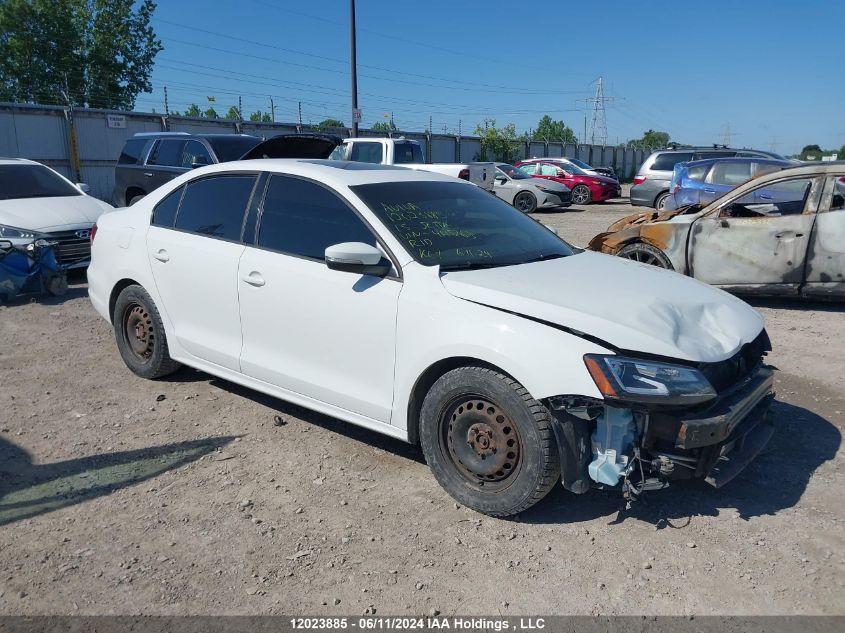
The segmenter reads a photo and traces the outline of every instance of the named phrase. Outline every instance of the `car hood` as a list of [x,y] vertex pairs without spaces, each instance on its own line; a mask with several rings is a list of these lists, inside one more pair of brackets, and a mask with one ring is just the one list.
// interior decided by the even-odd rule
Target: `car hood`
[[604,184],[617,186],[620,183],[614,179],[604,175],[598,173],[592,174],[587,173],[581,178],[585,177],[601,181]]
[[681,215],[693,215],[700,212],[705,206],[696,204],[672,210],[660,212],[654,211],[632,214],[622,218],[608,227],[607,233],[613,233],[634,226],[664,222]]
[[36,231],[52,230],[75,225],[92,225],[100,215],[112,209],[112,207],[90,196],[80,195],[78,196],[31,198],[0,200],[0,223],[18,228]]
[[569,257],[514,266],[468,271],[449,272],[442,276],[442,282],[448,292],[455,297],[558,325],[599,339],[613,348],[697,362],[717,362],[731,357],[745,344],[754,340],[763,328],[762,317],[747,304],[727,293],[674,272],[606,255],[585,252]]
[[277,158],[327,159],[334,149],[343,142],[339,136],[324,134],[316,134],[304,133],[296,134],[278,135],[260,143],[243,155],[240,160]]

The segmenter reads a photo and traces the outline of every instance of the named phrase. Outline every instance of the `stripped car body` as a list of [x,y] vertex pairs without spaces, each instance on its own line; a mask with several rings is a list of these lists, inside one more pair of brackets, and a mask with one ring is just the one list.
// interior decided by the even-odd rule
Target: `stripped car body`
[[590,241],[589,249],[668,268],[738,294],[793,296],[845,299],[845,162],[794,167],[763,175],[739,186],[706,206],[694,205],[667,212],[650,212],[631,215],[618,221]]

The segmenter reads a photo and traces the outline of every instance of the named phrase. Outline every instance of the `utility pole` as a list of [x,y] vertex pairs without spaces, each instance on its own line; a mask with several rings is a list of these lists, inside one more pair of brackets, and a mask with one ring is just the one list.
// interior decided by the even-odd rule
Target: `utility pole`
[[302,101],[298,102],[298,111],[299,125],[301,129],[302,123],[302,111],[301,102]]
[[275,112],[274,101],[272,97],[270,97],[271,120],[271,121],[275,123]]
[[169,116],[168,92],[167,87],[167,86],[164,86],[164,101],[165,113],[168,118]]
[[238,102],[238,111],[239,121],[243,121],[242,101],[242,97],[240,96],[239,95]]
[[356,118],[358,110],[357,87],[357,71],[356,48],[356,31],[355,8],[355,0],[350,0],[350,35],[351,53],[350,57],[351,69],[352,114],[352,126],[351,135],[353,138],[358,136],[358,123]]

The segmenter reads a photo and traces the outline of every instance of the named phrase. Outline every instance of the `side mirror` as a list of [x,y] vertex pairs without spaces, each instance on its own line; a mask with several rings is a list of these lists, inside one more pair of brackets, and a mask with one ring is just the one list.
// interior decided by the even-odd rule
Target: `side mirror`
[[507,178],[506,178],[503,176],[498,176],[495,178],[495,182],[499,184],[504,184],[507,182]]
[[90,186],[85,183],[80,182],[76,184],[77,187],[82,193],[86,194],[90,194]]
[[0,250],[8,250],[12,248],[13,247],[13,243],[9,240],[0,240]]
[[195,156],[191,164],[191,168],[193,169],[204,166],[209,165],[208,160],[206,156],[199,155],[201,156]]
[[330,246],[325,249],[325,263],[329,269],[357,274],[383,277],[389,274],[391,269],[391,263],[384,256],[380,250],[371,245],[360,242],[347,242]]

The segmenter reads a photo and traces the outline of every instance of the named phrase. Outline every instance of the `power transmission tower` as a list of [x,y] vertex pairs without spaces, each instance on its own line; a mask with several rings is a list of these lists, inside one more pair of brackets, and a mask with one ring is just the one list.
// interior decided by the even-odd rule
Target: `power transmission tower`
[[739,134],[731,130],[730,122],[727,122],[722,128],[720,135],[722,139],[722,144],[726,146],[731,146],[731,141],[732,137]]
[[591,98],[583,99],[586,105],[592,106],[592,116],[590,126],[590,144],[606,145],[608,136],[605,105],[607,103],[613,103],[621,98],[613,96],[609,97],[604,95],[603,77],[601,75],[596,81],[596,91],[595,96]]

